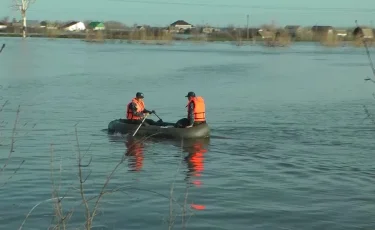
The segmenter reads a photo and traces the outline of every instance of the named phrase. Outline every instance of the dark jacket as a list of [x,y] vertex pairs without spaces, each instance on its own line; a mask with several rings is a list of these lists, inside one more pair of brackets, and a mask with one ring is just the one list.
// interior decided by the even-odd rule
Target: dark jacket
[[137,107],[135,103],[133,102],[129,104],[130,109],[133,113],[133,115],[141,117],[143,116],[143,113],[151,113],[151,111],[150,111],[146,109],[145,109],[141,112],[137,112]]

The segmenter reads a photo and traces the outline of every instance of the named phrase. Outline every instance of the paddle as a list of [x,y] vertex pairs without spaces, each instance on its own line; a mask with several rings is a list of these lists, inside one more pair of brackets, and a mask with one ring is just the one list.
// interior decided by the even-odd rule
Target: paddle
[[4,43],[1,48],[0,50],[0,54],[1,53],[5,46],[5,43]]
[[132,136],[134,137],[137,132],[142,125],[146,119],[148,115],[148,113],[143,119],[141,123],[135,131]]
[[153,114],[158,117],[161,122],[163,122],[163,120],[157,115],[155,111],[153,111]]

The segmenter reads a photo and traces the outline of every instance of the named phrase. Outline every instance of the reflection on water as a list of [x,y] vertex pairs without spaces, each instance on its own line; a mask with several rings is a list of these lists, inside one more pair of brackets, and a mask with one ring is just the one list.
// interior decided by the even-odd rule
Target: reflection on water
[[[203,184],[202,179],[202,175],[204,171],[204,157],[207,152],[207,148],[209,144],[209,139],[208,138],[204,139],[200,139],[184,141],[183,151],[189,153],[184,159],[187,165],[187,171],[185,179],[187,183],[187,187],[188,189],[192,184],[194,188],[198,188],[200,189]],[[198,210],[203,210],[207,207],[203,204],[198,203],[192,202],[191,205],[192,208]]]
[[131,137],[133,136],[127,136],[125,143],[126,149],[125,156],[129,157],[128,158],[128,164],[130,171],[134,171],[138,172],[142,169],[143,165],[144,157],[144,142],[141,140],[135,139]]
[[[188,190],[192,188],[195,189],[203,189],[203,185],[202,176],[204,172],[205,156],[208,152],[208,146],[210,142],[209,138],[202,139],[198,139],[184,140],[181,145],[180,141],[153,139],[152,138],[147,140],[157,143],[162,141],[166,144],[171,144],[177,147],[182,147],[183,152],[187,153],[183,160],[187,168],[185,177],[186,185],[186,200],[188,195]],[[125,139],[125,144],[126,148],[125,155],[127,157],[128,161],[129,170],[132,171],[137,172],[141,171],[143,167],[145,147],[145,140],[141,138],[135,138],[131,136],[127,136]],[[189,202],[192,208],[196,210],[203,210],[206,208],[205,204],[200,204],[199,199]],[[199,195],[203,192],[198,192]]]

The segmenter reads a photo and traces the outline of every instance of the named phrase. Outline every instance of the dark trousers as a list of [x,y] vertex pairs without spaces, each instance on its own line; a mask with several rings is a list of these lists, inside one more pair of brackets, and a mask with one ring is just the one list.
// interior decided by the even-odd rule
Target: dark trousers
[[[175,127],[178,128],[184,128],[189,125],[189,120],[187,118],[184,118],[180,119],[180,120],[176,122]],[[193,126],[196,126],[200,124],[207,123],[204,121],[202,122],[195,122],[194,121]]]

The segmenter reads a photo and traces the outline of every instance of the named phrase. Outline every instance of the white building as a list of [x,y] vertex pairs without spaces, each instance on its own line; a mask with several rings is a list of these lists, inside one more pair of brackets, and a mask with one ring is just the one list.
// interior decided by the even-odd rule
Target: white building
[[171,24],[170,23],[170,27],[173,27],[177,29],[177,30],[181,30],[182,28],[182,30],[191,29],[193,28],[193,25],[190,24],[183,20],[179,20],[175,22]]
[[69,31],[84,31],[86,28],[85,24],[82,22],[72,21],[74,22],[71,22],[63,26],[63,29]]
[[0,23],[0,29],[6,29],[7,27],[7,25],[5,23],[1,22]]

